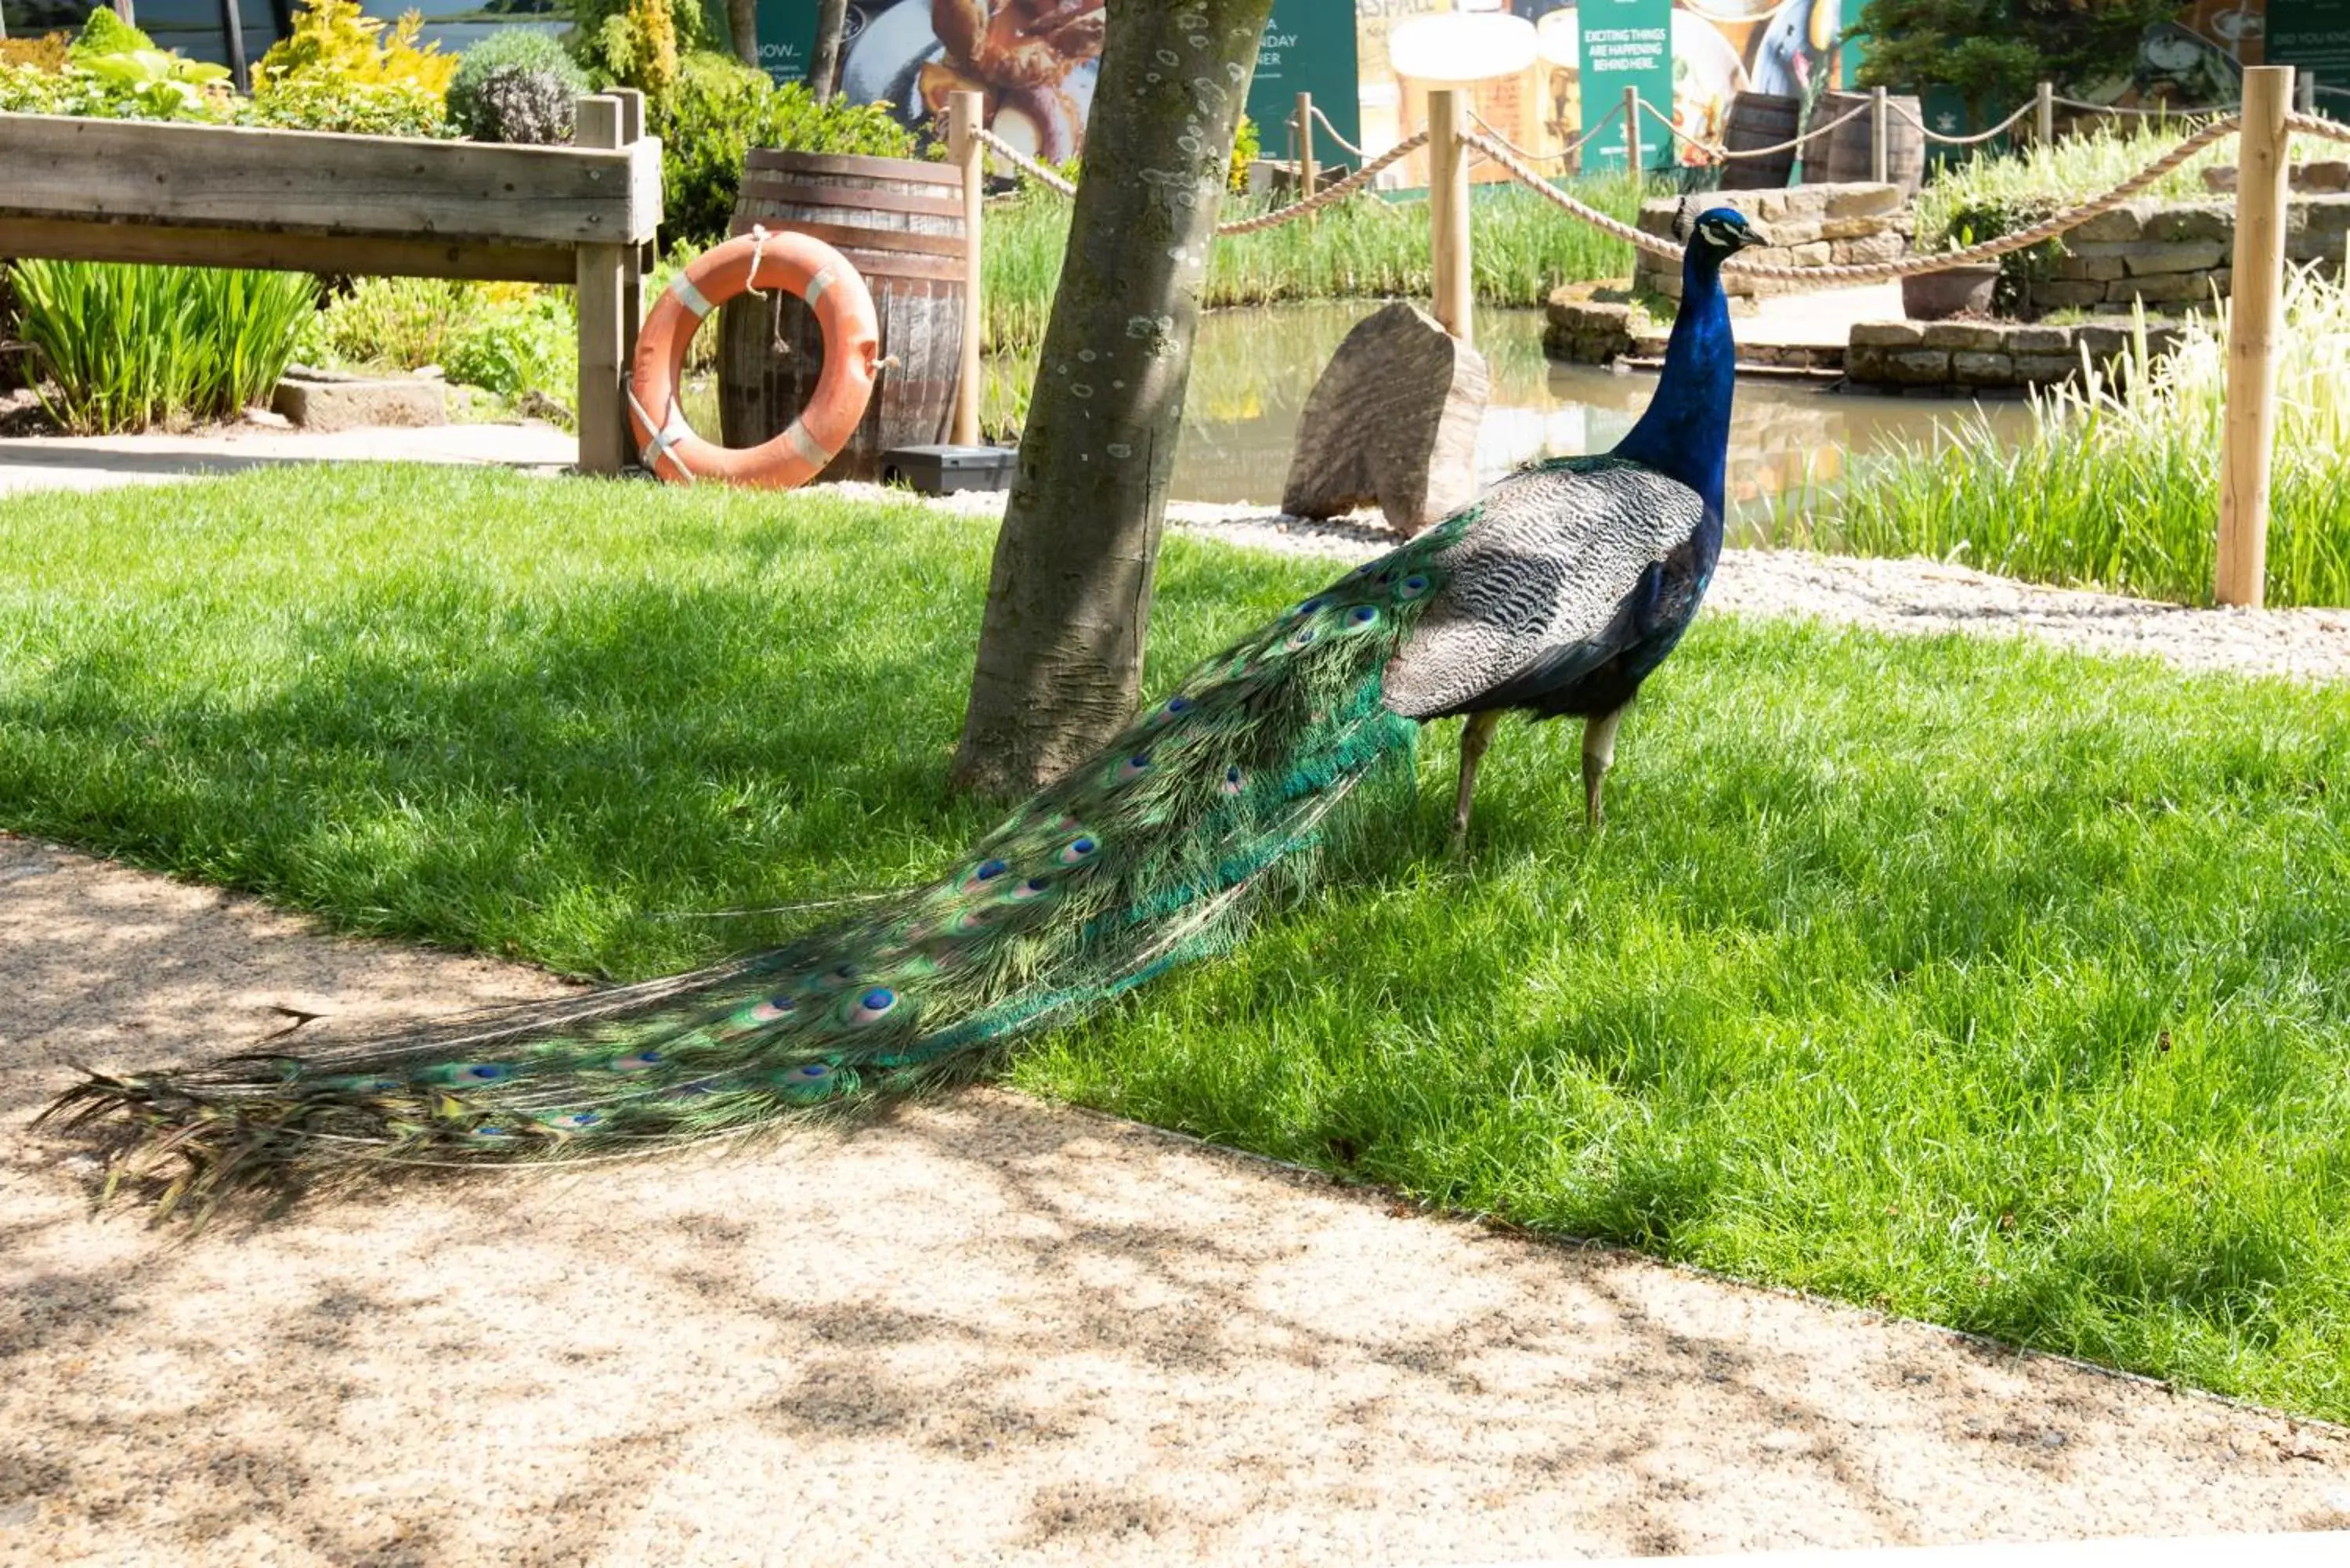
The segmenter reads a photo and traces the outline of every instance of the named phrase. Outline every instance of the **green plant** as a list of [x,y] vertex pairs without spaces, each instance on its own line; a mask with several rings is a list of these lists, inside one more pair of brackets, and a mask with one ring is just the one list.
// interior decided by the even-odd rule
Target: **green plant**
[[698,0],[573,0],[573,40],[580,60],[598,79],[639,88],[657,109],[677,86],[681,58],[707,29]]
[[73,57],[98,57],[157,48],[151,37],[124,20],[107,5],[94,5],[69,47]]
[[722,57],[702,53],[687,58],[674,92],[650,115],[651,130],[663,140],[665,239],[704,246],[725,238],[747,153],[752,148],[785,148],[799,151],[896,157],[912,156],[913,136],[892,117],[885,105],[856,105],[842,98],[819,103],[801,83],[775,87],[764,74]]
[[0,66],[22,67],[54,75],[63,73],[68,63],[72,36],[63,32],[52,32],[34,38],[0,38]]
[[305,0],[289,35],[272,47],[255,66],[250,122],[375,134],[432,135],[447,133],[446,94],[459,60],[419,41],[422,17],[411,10],[388,30],[381,20],[362,15],[357,0]]
[[496,127],[481,119],[479,99],[484,87],[494,73],[506,70],[549,73],[574,97],[588,91],[589,80],[561,41],[551,34],[535,27],[508,26],[494,32],[460,56],[445,98],[449,117],[469,136],[481,140],[511,140],[515,138],[493,134]]
[[281,375],[316,299],[316,284],[307,275],[46,261],[14,263],[11,277],[21,306],[20,331],[52,385],[39,389],[45,409],[60,423],[78,433],[136,430],[159,422],[224,417],[267,396]]
[[493,72],[480,86],[472,131],[479,140],[518,145],[550,145],[571,141],[576,132],[577,88],[552,71],[506,66]]
[[[2227,308],[2186,318],[2179,344],[2167,358],[2151,357],[2140,325],[2116,384],[2102,379],[2036,400],[2033,432],[2016,446],[1970,422],[1933,447],[1901,447],[1859,464],[1842,494],[1818,497],[1780,518],[1781,540],[1873,555],[1927,555],[2009,575],[2199,604],[2210,594],[2225,409]],[[2279,413],[2267,569],[2269,602],[2282,605],[2350,606],[2350,518],[2340,499],[2350,491],[2350,286],[2311,273],[2290,285],[2279,376]]]
[[1262,155],[1260,129],[1251,117],[1243,112],[1238,123],[1227,175],[1227,189],[1231,193],[1243,194],[1247,191],[1250,165]]
[[480,387],[508,400],[533,393],[567,404],[574,399],[577,370],[576,308],[567,291],[542,288],[508,298],[485,290],[477,308],[462,318],[447,337],[441,363],[452,381]]

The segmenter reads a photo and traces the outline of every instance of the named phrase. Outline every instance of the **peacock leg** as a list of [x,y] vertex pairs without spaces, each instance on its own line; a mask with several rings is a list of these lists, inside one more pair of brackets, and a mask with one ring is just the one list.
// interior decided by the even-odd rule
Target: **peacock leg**
[[1605,776],[1612,764],[1616,736],[1627,707],[1620,707],[1608,712],[1586,718],[1582,748],[1582,769],[1586,790],[1587,827],[1596,828],[1603,823],[1602,791]]
[[1461,772],[1456,798],[1452,839],[1455,850],[1464,846],[1470,820],[1477,770],[1501,716],[1499,710],[1474,712],[1465,720],[1461,739]]

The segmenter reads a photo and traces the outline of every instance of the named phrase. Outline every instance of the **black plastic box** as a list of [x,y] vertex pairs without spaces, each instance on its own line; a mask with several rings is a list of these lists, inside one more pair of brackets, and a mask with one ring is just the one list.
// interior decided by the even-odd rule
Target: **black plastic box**
[[1017,449],[985,446],[945,444],[901,447],[888,450],[881,456],[881,479],[884,483],[904,485],[924,494],[943,494],[960,491],[1001,491],[1008,488],[1016,465]]

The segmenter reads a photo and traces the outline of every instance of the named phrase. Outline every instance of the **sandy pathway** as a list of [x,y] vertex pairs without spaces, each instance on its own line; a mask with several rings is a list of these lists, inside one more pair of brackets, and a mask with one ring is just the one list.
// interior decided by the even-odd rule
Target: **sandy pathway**
[[1104,1119],[986,1091],[720,1161],[684,1158],[538,1179],[416,1188],[178,1244],[121,1217],[91,1222],[59,1149],[21,1130],[69,1058],[168,1060],[203,1038],[248,1042],[313,1010],[352,1019],[554,990],[535,971],[317,936],[283,913],[0,836],[0,1563],[1460,1563],[1574,1554],[2344,1526],[2350,1521],[2350,1441],[2340,1433],[1603,1252],[1533,1244]]

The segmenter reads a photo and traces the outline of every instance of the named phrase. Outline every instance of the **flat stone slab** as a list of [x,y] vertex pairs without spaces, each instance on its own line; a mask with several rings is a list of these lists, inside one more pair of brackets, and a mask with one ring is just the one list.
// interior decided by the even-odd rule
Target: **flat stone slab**
[[296,427],[321,433],[366,427],[416,428],[447,423],[446,381],[438,377],[368,378],[306,369],[283,375],[273,395],[271,408]]

